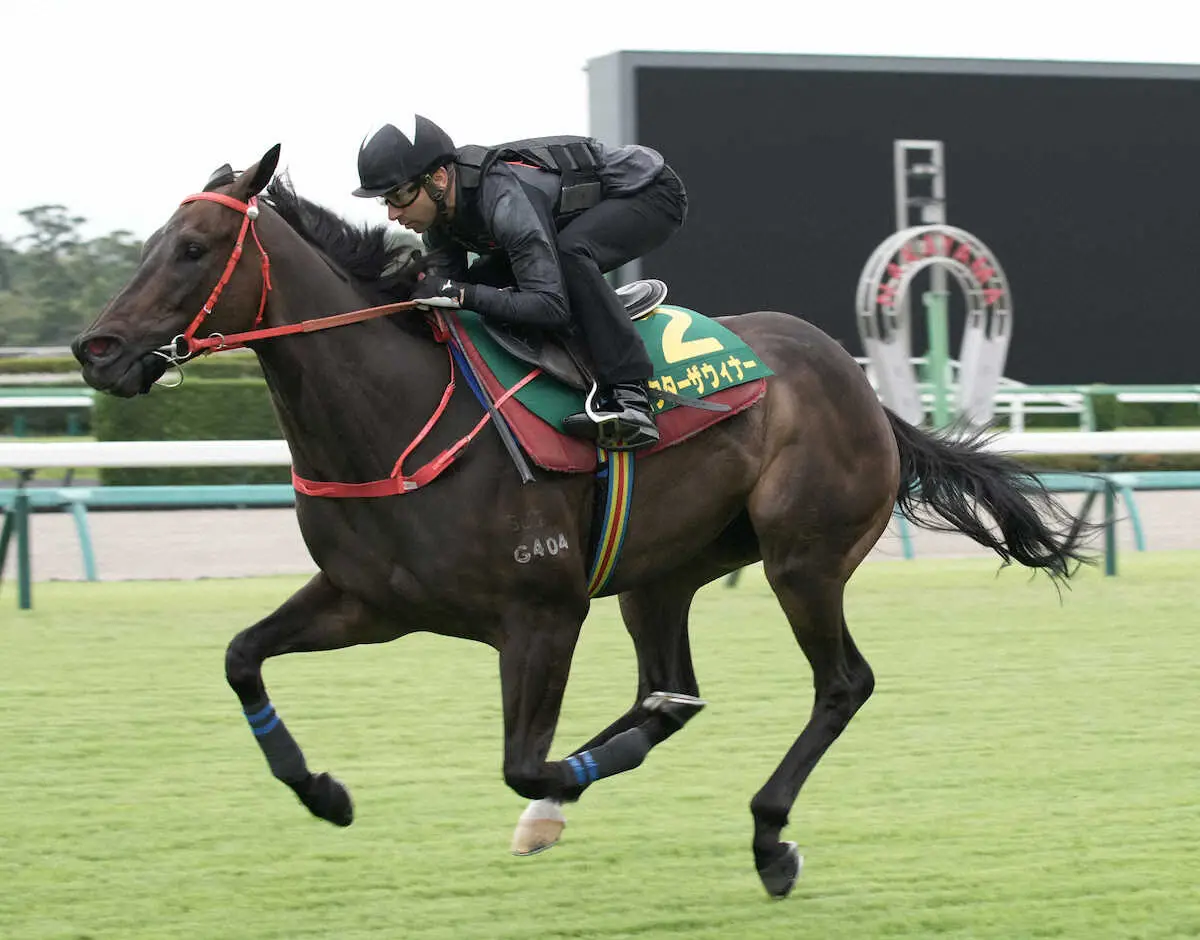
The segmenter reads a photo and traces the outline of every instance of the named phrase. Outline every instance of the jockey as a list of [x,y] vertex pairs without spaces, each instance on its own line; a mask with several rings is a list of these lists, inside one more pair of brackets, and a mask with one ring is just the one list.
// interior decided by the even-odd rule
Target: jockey
[[[592,357],[596,380],[584,412],[565,419],[567,432],[593,438],[605,449],[634,449],[654,444],[659,438],[645,384],[654,373],[643,343],[605,274],[663,244],[684,222],[688,202],[681,180],[654,150],[636,144],[612,149],[591,138],[562,136],[530,139],[487,148],[472,146],[456,148],[449,136],[433,122],[417,114],[412,137],[388,123],[361,144],[358,156],[360,186],[353,195],[381,198],[388,208],[388,218],[423,236],[429,267],[412,297],[432,307],[465,308],[510,324],[562,332],[576,326]],[[480,256],[468,268],[467,252]]]

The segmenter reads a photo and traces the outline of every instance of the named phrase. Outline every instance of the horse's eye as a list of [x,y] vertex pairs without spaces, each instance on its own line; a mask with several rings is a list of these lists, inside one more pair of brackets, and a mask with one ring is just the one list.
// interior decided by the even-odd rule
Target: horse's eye
[[206,253],[207,249],[204,245],[196,242],[189,242],[184,246],[183,255],[187,260],[198,260]]

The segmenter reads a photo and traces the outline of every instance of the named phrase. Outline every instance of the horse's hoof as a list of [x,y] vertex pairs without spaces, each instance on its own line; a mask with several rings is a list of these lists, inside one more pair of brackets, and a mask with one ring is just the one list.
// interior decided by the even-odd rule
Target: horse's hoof
[[550,799],[532,801],[523,813],[514,832],[510,851],[515,856],[527,856],[537,854],[554,846],[559,840],[567,821],[558,802]]
[[323,772],[310,777],[307,788],[300,798],[313,815],[340,827],[347,827],[352,824],[354,816],[353,805],[349,792],[346,787],[330,774]]
[[803,863],[803,857],[799,854],[796,843],[788,841],[779,844],[780,854],[757,870],[766,891],[773,898],[782,899],[790,893],[799,877]]

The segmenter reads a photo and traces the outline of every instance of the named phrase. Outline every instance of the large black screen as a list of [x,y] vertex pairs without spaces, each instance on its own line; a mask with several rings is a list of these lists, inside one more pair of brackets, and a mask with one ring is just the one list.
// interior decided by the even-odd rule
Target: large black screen
[[[683,177],[691,202],[685,230],[643,262],[643,273],[667,279],[673,301],[716,315],[769,307],[803,315],[861,355],[854,310],[854,292],[863,266],[876,245],[895,230],[893,140],[903,138],[942,140],[946,149],[948,222],[977,236],[996,254],[1011,284],[1015,324],[1005,374],[1024,382],[1194,382],[1200,375],[1200,84],[1188,79],[842,70],[640,67],[633,70],[634,139],[660,150]],[[924,332],[918,323],[914,354],[924,352]],[[953,340],[956,355],[962,316],[955,314]]]

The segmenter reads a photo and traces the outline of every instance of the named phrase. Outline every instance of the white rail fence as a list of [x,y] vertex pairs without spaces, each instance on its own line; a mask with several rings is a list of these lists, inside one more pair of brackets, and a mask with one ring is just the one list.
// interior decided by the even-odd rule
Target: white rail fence
[[[236,467],[289,466],[292,458],[284,440],[214,440],[210,441],[50,442],[0,442],[0,466],[16,472],[15,486],[0,486],[0,504],[6,511],[0,538],[0,576],[11,538],[16,535],[19,607],[31,607],[31,580],[28,528],[34,490],[26,485],[40,471],[86,468]],[[1102,457],[1136,454],[1200,454],[1200,430],[1157,430],[1153,431],[1057,432],[1005,432],[995,435],[988,444],[989,449],[1021,455],[1090,455]],[[1136,474],[1072,475],[1088,485],[1069,484],[1057,488],[1082,490],[1105,497],[1106,571],[1115,574],[1115,502],[1120,493],[1128,498],[1138,486]],[[1165,473],[1157,476],[1173,476],[1179,486],[1155,484],[1155,488],[1200,488],[1200,472]],[[66,497],[62,504],[79,513],[91,495],[105,487],[76,488],[77,498]],[[195,487],[208,491],[207,499],[216,506],[213,490],[228,490],[228,504],[236,503],[251,487]],[[124,493],[120,505],[137,506],[136,495]],[[144,505],[163,505],[161,493]],[[147,493],[165,488],[145,487]]]

